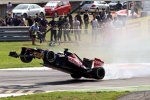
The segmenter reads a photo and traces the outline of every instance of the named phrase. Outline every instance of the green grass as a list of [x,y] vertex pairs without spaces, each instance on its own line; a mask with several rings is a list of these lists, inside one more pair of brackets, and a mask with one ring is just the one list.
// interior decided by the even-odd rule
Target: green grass
[[0,59],[1,63],[0,64],[0,68],[12,68],[25,67],[40,66],[38,63],[38,60],[34,60],[31,64],[25,64],[25,63],[23,64],[20,60],[16,59],[13,58],[8,56],[10,51],[17,51],[19,54],[22,46],[33,47],[30,42],[0,42],[0,48],[1,46],[0,51]]
[[14,97],[0,98],[0,100],[115,100],[119,97],[125,94],[130,93],[128,92],[124,91],[126,92],[55,92],[47,93],[37,94],[24,96]]

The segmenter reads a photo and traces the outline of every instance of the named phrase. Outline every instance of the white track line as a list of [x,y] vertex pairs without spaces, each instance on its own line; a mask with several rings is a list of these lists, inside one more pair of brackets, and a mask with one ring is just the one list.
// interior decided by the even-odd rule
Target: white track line
[[1,70],[5,70],[3,71],[8,70],[51,70],[51,68],[45,67],[33,67],[31,68],[12,68],[4,69],[0,69]]
[[0,94],[0,98],[7,97],[11,97],[18,96],[27,95],[31,95],[29,94],[23,93],[15,94],[17,93],[13,93],[9,94]]

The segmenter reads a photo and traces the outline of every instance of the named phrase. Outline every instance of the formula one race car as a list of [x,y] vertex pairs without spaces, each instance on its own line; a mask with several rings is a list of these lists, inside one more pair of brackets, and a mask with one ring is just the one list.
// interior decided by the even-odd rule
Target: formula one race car
[[30,63],[34,57],[35,58],[42,59],[43,61],[43,65],[47,67],[51,68],[68,73],[70,74],[72,78],[77,79],[82,78],[80,77],[90,78],[99,79],[103,79],[105,75],[105,71],[103,67],[101,66],[105,63],[104,62],[97,58],[93,59],[95,60],[86,59],[88,58],[83,58],[83,60],[82,60],[74,53],[69,52],[68,49],[65,49],[63,53],[56,53],[52,51],[48,50],[38,49],[34,48],[30,48],[22,47],[22,50],[20,54],[18,54],[15,52],[11,52],[10,51],[9,56],[17,58],[20,58],[21,61],[25,63]]

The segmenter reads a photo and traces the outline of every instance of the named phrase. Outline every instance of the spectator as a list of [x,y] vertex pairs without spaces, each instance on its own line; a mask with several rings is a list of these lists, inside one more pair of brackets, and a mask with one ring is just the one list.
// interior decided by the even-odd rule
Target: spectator
[[78,14],[74,17],[76,17],[79,22],[80,20],[80,29],[82,29],[82,25],[83,23],[80,12],[78,12]]
[[80,29],[80,23],[77,19],[76,16],[73,23],[74,33],[75,37],[75,41],[79,40],[80,42],[80,32],[81,34]]
[[64,20],[64,26],[63,24],[64,32],[64,41],[66,41],[66,35],[68,39],[70,42],[71,40],[70,35],[69,34],[70,30],[68,30],[70,26],[69,21],[65,15]]
[[111,13],[112,12],[108,12],[107,19],[107,21],[112,21],[113,19]]
[[[51,35],[50,42],[50,46],[56,43],[57,39],[56,41],[57,37],[57,30],[56,29],[57,25],[57,21],[56,23],[54,16],[52,19],[48,24],[50,25],[51,29]],[[54,42],[53,40],[54,38]]]
[[[87,28],[88,30],[89,18],[88,12],[87,10],[83,16],[83,18],[85,26],[85,33],[89,33],[88,32]],[[76,19],[76,18],[75,17],[75,19]]]
[[[48,22],[45,16],[43,16],[40,21],[39,24],[40,24],[40,28],[41,32],[44,32],[45,33],[47,29],[48,23]],[[44,42],[45,40],[46,34],[44,34]]]
[[26,26],[25,23],[25,17],[24,19],[23,15],[21,15],[20,18],[21,21],[20,26]]
[[34,17],[34,21],[38,23],[39,24],[41,20],[41,19],[38,14],[37,12],[35,19]]
[[33,17],[29,16],[27,19],[27,26],[32,26],[34,24],[34,20]]
[[62,35],[63,23],[63,18],[61,17],[59,17],[59,19],[57,23],[58,27],[58,37],[59,45],[61,40]]
[[[107,16],[106,13],[105,9],[101,9],[103,10],[100,12],[99,11],[100,20],[98,20],[99,26],[99,27],[103,28],[105,25]],[[103,30],[103,29],[102,28],[102,30]]]
[[69,14],[69,22],[71,31],[73,34],[73,29],[72,31],[73,27],[73,18],[71,14]]
[[131,3],[130,7],[131,5],[131,15],[133,18],[135,10],[134,3]]
[[21,23],[20,17],[16,15],[15,14],[15,18],[13,18],[13,25],[15,26],[19,26]]
[[101,16],[100,14],[102,22],[104,24],[106,20],[106,14],[105,9],[102,9]]
[[121,5],[120,1],[118,1],[115,8],[116,8],[116,12],[117,11],[122,9],[122,3]]
[[37,21],[36,23],[32,25],[29,29],[30,36],[32,40],[32,45],[35,45],[35,41],[37,33],[38,31],[39,33],[39,27]]
[[13,25],[13,19],[11,15],[12,14],[8,14],[6,18],[5,16],[6,25],[11,26]]
[[101,18],[101,17],[99,13],[100,12],[96,12],[96,15],[94,16],[97,20],[100,24]]
[[8,2],[7,5],[7,14],[11,14],[12,16],[12,11],[13,7],[11,2]]
[[97,20],[96,17],[93,17],[93,20],[91,21],[92,29],[92,41],[96,41],[97,39],[98,29],[99,25]]
[[103,23],[102,16],[103,16],[101,11],[100,11],[98,16],[96,16],[96,18],[98,21],[100,27],[102,27]]

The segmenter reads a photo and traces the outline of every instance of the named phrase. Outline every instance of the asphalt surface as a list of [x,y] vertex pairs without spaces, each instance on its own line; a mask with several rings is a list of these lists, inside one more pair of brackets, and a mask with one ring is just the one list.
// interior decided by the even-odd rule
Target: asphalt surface
[[[19,93],[36,93],[49,91],[53,91],[72,90],[78,90],[83,91],[81,90],[93,91],[98,90],[105,91],[110,90],[108,91],[121,90],[141,91],[144,91],[139,93],[133,94],[135,93],[131,94],[134,96],[128,95],[126,96],[121,98],[119,98],[119,100],[150,100],[150,92],[145,92],[145,91],[146,90],[150,90],[150,76],[144,77],[125,78],[123,79],[107,79],[99,80],[82,78],[79,80],[74,80],[69,76],[71,75],[58,71],[49,69],[47,70],[0,70],[0,94]],[[133,98],[133,97],[137,97],[136,94],[143,96],[144,99]],[[130,98],[127,99],[127,96]]]
[[118,100],[150,100],[150,91],[137,91],[139,92],[134,92],[126,95],[119,98]]

